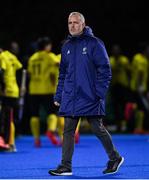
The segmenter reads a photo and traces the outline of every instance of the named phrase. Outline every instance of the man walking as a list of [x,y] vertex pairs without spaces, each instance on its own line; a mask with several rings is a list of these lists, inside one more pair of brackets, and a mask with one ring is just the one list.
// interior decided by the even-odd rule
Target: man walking
[[109,63],[109,59],[105,48],[103,42],[94,36],[91,29],[85,25],[85,18],[81,13],[77,12],[73,12],[69,15],[68,22],[68,27],[70,35],[65,43],[62,48],[62,55],[60,67],[59,81],[54,101],[55,105],[60,106],[59,115],[64,116],[65,118],[64,132],[64,136],[62,150],[62,159],[61,163],[57,168],[53,170],[49,170],[49,174],[54,175],[72,175],[72,157],[74,149],[74,134],[80,117],[86,117],[91,126],[92,130],[101,142],[103,145],[109,158],[106,169],[102,172],[105,174],[115,173],[123,162],[124,158],[119,155],[112,142],[111,137],[103,125],[102,118],[105,114],[105,98],[106,94],[111,78],[111,71]]

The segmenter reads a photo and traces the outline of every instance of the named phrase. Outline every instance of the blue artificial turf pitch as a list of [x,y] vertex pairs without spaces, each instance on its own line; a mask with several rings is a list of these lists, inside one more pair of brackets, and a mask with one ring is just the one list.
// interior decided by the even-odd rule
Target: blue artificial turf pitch
[[113,135],[112,138],[114,143],[118,150],[125,159],[124,163],[116,174],[110,175],[103,175],[102,172],[106,164],[108,159],[106,154],[101,144],[95,136],[91,135],[82,135],[80,139],[80,143],[75,146],[75,150],[73,158],[73,175],[68,177],[60,176],[51,176],[48,174],[48,170],[57,167],[61,159],[61,147],[56,147],[51,144],[45,136],[41,136],[42,144],[42,148],[34,148],[33,143],[33,138],[30,136],[23,136],[16,139],[16,145],[19,152],[13,153],[4,153],[0,152],[0,179],[145,179],[149,178],[149,136],[137,135]]

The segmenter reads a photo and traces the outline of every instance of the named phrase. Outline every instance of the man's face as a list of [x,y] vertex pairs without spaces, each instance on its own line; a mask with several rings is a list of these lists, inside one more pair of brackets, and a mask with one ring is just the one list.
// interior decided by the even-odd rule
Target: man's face
[[114,45],[112,48],[112,54],[115,56],[119,56],[121,53],[121,49],[119,45]]
[[45,51],[50,52],[52,48],[52,44],[49,44],[45,46]]
[[145,50],[145,54],[148,59],[149,59],[149,46],[147,46]]
[[3,50],[2,47],[1,49],[0,47],[0,54]]
[[69,17],[68,20],[68,25],[69,33],[73,36],[80,35],[82,32],[85,26],[85,23],[82,22],[80,16],[78,15],[73,15]]
[[18,43],[14,42],[12,42],[11,45],[11,49],[10,49],[12,53],[16,54],[14,55],[19,55],[20,49]]

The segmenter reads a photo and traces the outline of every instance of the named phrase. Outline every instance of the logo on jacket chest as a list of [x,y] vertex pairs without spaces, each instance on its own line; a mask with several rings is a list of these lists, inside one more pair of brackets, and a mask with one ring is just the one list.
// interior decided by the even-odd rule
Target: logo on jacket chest
[[82,54],[87,54],[87,47],[83,47],[82,52]]
[[67,55],[70,54],[70,50],[68,50],[67,53]]
[[[82,52],[82,54],[87,54],[87,47],[83,47]],[[69,55],[71,53],[69,49],[67,51],[67,55]]]

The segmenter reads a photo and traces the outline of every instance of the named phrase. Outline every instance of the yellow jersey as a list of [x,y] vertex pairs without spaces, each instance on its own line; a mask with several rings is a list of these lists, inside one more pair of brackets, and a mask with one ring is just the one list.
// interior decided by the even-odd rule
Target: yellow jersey
[[[2,63],[1,60],[2,62],[1,58],[2,60],[1,55],[1,51],[0,53],[0,71],[2,68]],[[0,82],[0,95],[1,97],[3,93],[2,90],[1,83],[3,82]],[[2,80],[0,76],[0,81],[3,81],[3,78]]]
[[53,59],[54,63],[51,73],[52,78],[53,76],[53,82],[51,88],[51,89],[54,95],[56,92],[57,85],[58,83],[59,69],[60,60],[59,56],[58,56],[55,54],[51,52],[49,54],[51,58],[52,59]]
[[110,61],[112,72],[112,84],[120,84],[126,87],[130,86],[129,85],[129,78],[128,73],[130,69],[130,66],[128,58],[125,56],[122,55],[117,58],[117,59],[113,56],[110,57]]
[[0,68],[2,68],[2,64],[1,59],[2,59],[1,54],[0,52]]
[[34,95],[39,95],[54,94],[55,92],[55,72],[54,68],[56,63],[56,59],[54,53],[49,53],[45,51],[39,51],[35,53],[29,58],[28,67],[28,71],[30,76],[29,87],[29,94]]
[[131,83],[130,81],[131,90],[135,91],[138,90],[139,86],[142,86],[145,92],[147,90],[148,74],[148,66],[149,66],[147,58],[143,55],[144,54],[139,53],[135,55],[134,55],[131,66]]
[[19,97],[19,89],[16,78],[16,72],[17,70],[22,68],[22,65],[15,55],[8,51],[3,51],[0,55],[1,67],[4,71],[4,78],[5,88],[5,92],[4,96],[8,97],[12,97],[17,98]]

